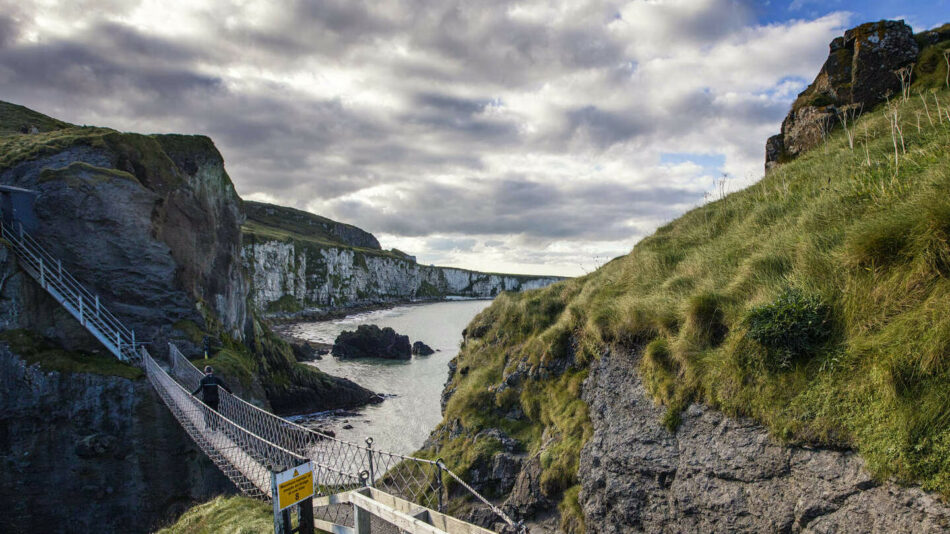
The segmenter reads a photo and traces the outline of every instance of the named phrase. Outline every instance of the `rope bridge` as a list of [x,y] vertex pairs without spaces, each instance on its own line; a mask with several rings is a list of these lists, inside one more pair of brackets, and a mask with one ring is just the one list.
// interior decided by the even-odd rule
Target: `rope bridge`
[[447,468],[442,461],[412,457],[374,449],[370,437],[363,445],[345,441],[283,419],[223,390],[218,411],[213,410],[192,395],[203,375],[173,344],[169,344],[169,370],[164,369],[135,338],[135,334],[100,304],[98,296],[88,291],[65,270],[59,260],[49,253],[19,225],[0,224],[0,234],[23,270],[29,274],[114,355],[122,361],[133,362],[143,367],[152,386],[187,433],[220,470],[247,496],[267,501],[273,501],[272,476],[310,461],[313,470],[314,516],[316,526],[332,532],[351,533],[411,531],[431,533],[448,532],[470,533],[491,532],[445,515],[447,489],[443,482],[443,474],[488,507],[512,529],[518,528],[511,519]]

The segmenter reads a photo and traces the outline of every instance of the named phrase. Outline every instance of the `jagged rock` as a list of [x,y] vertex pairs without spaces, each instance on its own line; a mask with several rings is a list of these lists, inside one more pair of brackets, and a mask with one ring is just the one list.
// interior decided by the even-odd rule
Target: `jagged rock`
[[287,341],[293,351],[294,356],[298,362],[302,362],[313,361],[322,359],[322,355],[327,353],[326,349],[322,349],[310,342],[298,340],[294,340],[290,341]]
[[827,133],[838,121],[837,113],[847,108],[857,113],[867,110],[884,101],[888,94],[900,93],[901,82],[894,72],[914,62],[920,51],[911,28],[902,21],[884,21],[863,24],[847,31],[843,37],[836,38],[831,42],[829,56],[811,85],[799,95],[782,124],[781,134],[771,137],[766,144],[766,170],[796,157],[805,151],[819,144]]
[[542,491],[540,481],[542,470],[539,454],[524,461],[521,469],[517,476],[509,496],[502,506],[503,510],[510,515],[517,518],[526,518],[535,517],[541,512],[552,508],[554,504]]
[[734,419],[700,405],[691,405],[682,415],[682,423],[674,434],[661,425],[664,408],[653,403],[636,372],[637,356],[612,353],[593,365],[584,389],[584,399],[589,405],[594,434],[582,450],[579,472],[582,489],[579,497],[588,531],[611,534],[634,531],[653,532],[877,532],[946,532],[950,525],[950,506],[918,488],[903,488],[891,483],[876,483],[866,471],[862,460],[855,452],[787,446],[774,442],[763,427],[748,419]]
[[415,341],[412,346],[411,353],[414,355],[426,356],[436,353],[433,349],[424,343],[420,341]]
[[408,336],[399,335],[390,327],[380,328],[375,325],[359,325],[356,331],[344,331],[336,338],[331,352],[333,356],[343,359],[363,358],[367,357],[374,358],[397,359],[405,360],[411,358],[411,349]]

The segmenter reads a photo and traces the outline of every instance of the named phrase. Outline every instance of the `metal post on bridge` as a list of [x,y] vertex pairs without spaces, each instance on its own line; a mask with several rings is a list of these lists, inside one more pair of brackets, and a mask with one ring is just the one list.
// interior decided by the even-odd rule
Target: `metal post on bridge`
[[375,486],[375,479],[372,444],[373,445],[373,437],[367,437],[365,441],[367,446],[368,464],[368,474],[369,478],[368,485],[371,486]]
[[40,283],[41,287],[46,287],[45,278],[44,264],[43,259],[41,256],[39,259]]

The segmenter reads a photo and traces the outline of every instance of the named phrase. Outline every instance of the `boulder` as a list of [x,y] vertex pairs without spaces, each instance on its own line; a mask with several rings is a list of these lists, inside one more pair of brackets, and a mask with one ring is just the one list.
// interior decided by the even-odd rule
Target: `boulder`
[[435,351],[430,347],[421,341],[417,341],[412,344],[411,354],[416,355],[425,356],[429,355],[434,354]]
[[336,338],[331,352],[333,356],[343,359],[363,358],[368,357],[405,360],[411,358],[411,349],[408,336],[398,334],[390,327],[380,328],[375,325],[360,325],[356,331],[344,331]]
[[794,158],[803,152],[818,145],[827,133],[838,121],[838,114],[848,108],[855,114],[869,110],[893,94],[900,94],[901,83],[896,71],[915,62],[920,50],[911,28],[902,21],[882,20],[852,28],[830,43],[829,55],[814,81],[799,95],[783,122],[780,134],[769,139],[766,145],[766,172],[778,164]]

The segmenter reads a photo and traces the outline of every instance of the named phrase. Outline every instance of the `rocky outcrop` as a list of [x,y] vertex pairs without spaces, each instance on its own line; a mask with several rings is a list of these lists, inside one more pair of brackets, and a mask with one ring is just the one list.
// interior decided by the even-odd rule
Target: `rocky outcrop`
[[682,422],[676,432],[669,432],[661,423],[664,409],[652,402],[635,371],[636,355],[611,353],[593,366],[584,388],[584,399],[589,405],[594,434],[584,448],[580,460],[581,502],[588,531],[606,534],[636,532],[821,532],[850,533],[879,532],[946,532],[950,527],[950,507],[938,498],[917,488],[903,488],[889,482],[880,483],[871,478],[855,452],[787,446],[775,442],[761,425],[747,419],[731,419],[714,410],[695,404],[682,413]]
[[417,341],[412,344],[412,355],[416,355],[425,356],[429,355],[434,354],[435,351],[430,347],[421,341]]
[[183,320],[209,328],[209,322],[235,338],[243,338],[247,316],[246,299],[248,289],[240,260],[240,228],[244,219],[240,201],[224,169],[223,160],[209,138],[198,136],[148,136],[115,132],[110,130],[72,127],[77,142],[69,146],[45,145],[44,134],[35,135],[39,157],[26,157],[0,169],[0,183],[37,190],[35,210],[39,226],[35,232],[42,244],[91,290],[100,295],[102,302],[160,351],[167,339],[180,336],[171,326]]
[[406,256],[389,252],[331,246],[300,239],[273,239],[246,233],[243,254],[244,263],[251,278],[252,300],[257,309],[273,313],[292,313],[314,308],[343,308],[382,304],[419,299],[435,299],[449,296],[492,298],[504,291],[520,291],[542,287],[563,279],[559,277],[492,274],[460,269],[421,265]]
[[407,360],[411,358],[411,350],[408,336],[398,334],[390,327],[380,328],[375,325],[359,325],[356,331],[344,331],[339,334],[334,343],[331,354],[336,357],[343,359],[370,358],[377,358]]
[[237,491],[231,484],[188,438],[145,380],[98,374],[48,371],[36,365],[30,366],[0,343],[0,504],[0,532],[87,532],[118,533],[153,532],[195,503],[219,494]]
[[824,137],[839,121],[839,114],[848,113],[855,115],[871,109],[892,94],[900,94],[901,82],[895,72],[911,64],[917,59],[920,49],[910,26],[901,21],[882,21],[863,24],[849,30],[831,42],[829,55],[816,78],[808,88],[799,95],[782,124],[781,134],[768,139],[766,146],[766,171],[778,164],[790,160],[820,143]]

